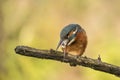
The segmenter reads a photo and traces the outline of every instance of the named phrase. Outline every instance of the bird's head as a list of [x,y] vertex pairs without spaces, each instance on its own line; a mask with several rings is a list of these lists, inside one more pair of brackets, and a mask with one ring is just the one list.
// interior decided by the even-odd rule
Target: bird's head
[[74,41],[75,43],[77,33],[80,32],[81,28],[81,26],[77,24],[70,24],[66,26],[65,26],[62,30],[60,34],[60,40],[56,49],[56,50],[61,46],[63,48],[67,47],[65,46],[70,46]]

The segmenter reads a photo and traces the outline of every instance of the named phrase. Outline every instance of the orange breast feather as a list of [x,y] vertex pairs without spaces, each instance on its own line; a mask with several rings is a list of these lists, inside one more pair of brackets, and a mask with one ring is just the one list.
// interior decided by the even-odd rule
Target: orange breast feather
[[[77,33],[76,37],[75,42],[74,42],[70,45],[66,47],[66,49],[67,47],[66,52],[73,55],[81,56],[85,50],[87,43],[87,37],[85,31],[84,30],[82,31]],[[64,50],[63,48],[62,50]]]

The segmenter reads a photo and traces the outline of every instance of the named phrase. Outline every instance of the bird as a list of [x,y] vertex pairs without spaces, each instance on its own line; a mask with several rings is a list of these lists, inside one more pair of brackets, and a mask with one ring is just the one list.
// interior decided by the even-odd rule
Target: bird
[[85,50],[87,46],[87,36],[85,30],[78,24],[71,24],[67,25],[61,30],[60,35],[60,40],[57,46],[56,51],[57,51],[60,46],[64,54],[64,59],[68,53],[69,54],[70,54],[77,57],[82,56],[85,51]]

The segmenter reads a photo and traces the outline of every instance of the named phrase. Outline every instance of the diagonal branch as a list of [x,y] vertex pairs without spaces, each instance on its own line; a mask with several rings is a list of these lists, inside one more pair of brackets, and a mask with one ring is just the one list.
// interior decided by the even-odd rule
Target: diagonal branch
[[53,49],[49,50],[42,50],[29,47],[25,46],[18,46],[15,48],[15,52],[18,54],[26,56],[34,57],[43,59],[47,59],[59,61],[66,63],[68,63],[72,66],[80,65],[81,66],[92,68],[92,69],[104,72],[115,75],[116,76],[120,77],[120,67],[118,66],[103,62],[100,60],[100,56],[98,59],[92,59],[87,57],[83,57],[75,58],[74,56],[70,55],[66,56],[65,60],[63,57],[63,53],[59,51],[51,50]]

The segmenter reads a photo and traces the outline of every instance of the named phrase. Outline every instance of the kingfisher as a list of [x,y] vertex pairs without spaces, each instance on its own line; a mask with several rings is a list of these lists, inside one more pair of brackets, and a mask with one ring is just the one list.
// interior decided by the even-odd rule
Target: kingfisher
[[60,35],[60,40],[56,49],[57,51],[60,46],[64,54],[64,56],[65,58],[67,54],[70,54],[78,57],[82,55],[85,51],[87,44],[87,36],[85,30],[78,24],[70,24],[66,26],[61,30]]

